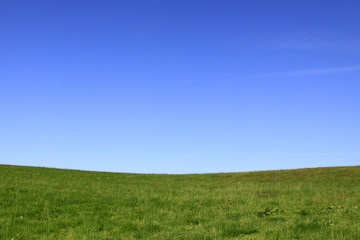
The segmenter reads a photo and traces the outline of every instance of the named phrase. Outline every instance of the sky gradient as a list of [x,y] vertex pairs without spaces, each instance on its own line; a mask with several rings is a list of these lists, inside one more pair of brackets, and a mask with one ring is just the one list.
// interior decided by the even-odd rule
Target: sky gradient
[[0,1],[0,164],[26,165],[89,170],[144,173],[187,173],[228,172],[315,167],[360,165],[360,1],[155,1],[79,1],[75,0],[33,1]]

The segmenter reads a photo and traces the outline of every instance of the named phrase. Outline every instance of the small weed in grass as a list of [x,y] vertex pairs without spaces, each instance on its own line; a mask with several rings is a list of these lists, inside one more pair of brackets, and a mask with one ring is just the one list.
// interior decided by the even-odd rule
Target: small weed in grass
[[242,235],[246,235],[258,233],[258,230],[255,228],[251,226],[249,226],[245,224],[240,224],[240,223],[238,224],[230,224],[226,226],[225,227],[223,231],[223,237],[228,237],[226,238],[233,237],[238,237]]

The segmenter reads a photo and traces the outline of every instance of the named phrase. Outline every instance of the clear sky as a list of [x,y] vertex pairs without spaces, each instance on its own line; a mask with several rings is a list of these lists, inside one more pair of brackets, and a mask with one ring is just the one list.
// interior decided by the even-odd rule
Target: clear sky
[[184,173],[229,172],[314,167],[360,165],[360,1],[315,1],[261,1],[255,0],[243,1],[213,0],[195,1],[144,1],[10,0],[2,0],[0,4],[0,163],[89,170],[146,173]]

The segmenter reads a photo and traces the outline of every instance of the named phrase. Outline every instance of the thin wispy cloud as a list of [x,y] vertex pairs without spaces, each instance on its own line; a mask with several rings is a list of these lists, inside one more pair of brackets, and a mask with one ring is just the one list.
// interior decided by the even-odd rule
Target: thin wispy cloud
[[332,36],[328,33],[326,33],[322,31],[318,31],[316,32],[299,32],[287,38],[280,46],[282,48],[292,48],[309,49],[313,49],[329,47],[333,46],[334,42],[335,42],[333,36]]
[[[321,30],[317,31],[311,31],[293,32],[281,33],[277,35],[265,35],[255,41],[251,41],[251,45],[247,46],[242,44],[241,47],[248,49],[253,47],[257,50],[270,51],[279,51],[283,54],[288,54],[307,53],[311,55],[314,52],[320,53],[325,51],[340,54],[346,53],[359,54],[360,52],[360,36],[358,32],[345,33],[347,32],[339,33],[332,31]],[[233,45],[239,46],[236,38],[234,36]]]
[[252,77],[284,77],[297,76],[316,75],[323,75],[328,74],[345,72],[358,71],[360,70],[360,65],[354,65],[356,66],[342,67],[327,68],[313,69],[301,70],[297,71],[283,72],[274,73],[262,74],[252,75]]
[[277,49],[288,49],[311,50],[321,49],[334,50],[344,50],[359,51],[359,36],[355,34],[350,35],[342,34],[335,34],[334,32],[324,31],[314,31],[310,32],[303,32],[291,33],[287,36],[280,37],[275,44]]

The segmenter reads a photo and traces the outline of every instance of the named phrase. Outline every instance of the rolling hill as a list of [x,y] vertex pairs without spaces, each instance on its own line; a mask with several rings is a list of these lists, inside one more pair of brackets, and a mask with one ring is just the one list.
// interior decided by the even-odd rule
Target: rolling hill
[[0,239],[360,239],[360,166],[305,169],[236,173],[200,174],[180,175],[112,173],[0,165]]

